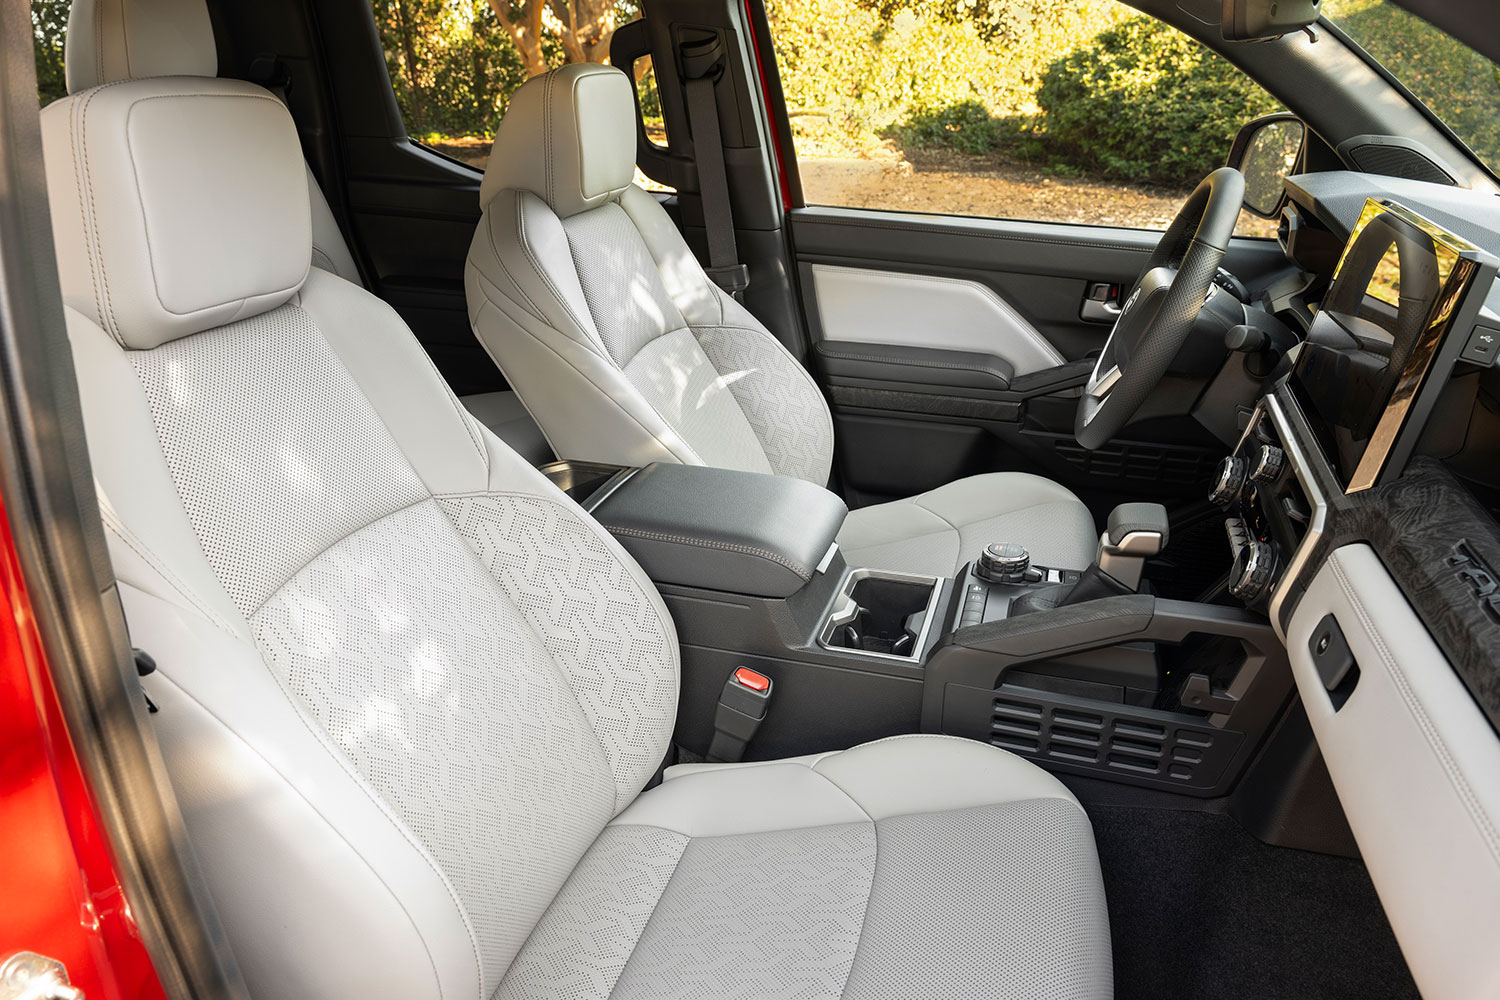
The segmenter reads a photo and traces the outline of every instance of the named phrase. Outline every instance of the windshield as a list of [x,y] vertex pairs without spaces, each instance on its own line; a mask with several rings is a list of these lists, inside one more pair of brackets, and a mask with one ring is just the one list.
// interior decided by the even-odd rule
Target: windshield
[[1324,0],[1323,14],[1373,57],[1453,130],[1492,172],[1500,161],[1500,67],[1453,37],[1416,16],[1384,0]]

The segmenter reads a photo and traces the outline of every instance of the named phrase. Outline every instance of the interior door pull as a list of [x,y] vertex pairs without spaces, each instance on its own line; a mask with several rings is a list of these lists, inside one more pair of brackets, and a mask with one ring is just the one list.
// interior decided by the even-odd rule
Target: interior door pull
[[1090,282],[1080,309],[1080,318],[1087,321],[1113,323],[1122,310],[1120,303],[1121,285],[1107,282]]

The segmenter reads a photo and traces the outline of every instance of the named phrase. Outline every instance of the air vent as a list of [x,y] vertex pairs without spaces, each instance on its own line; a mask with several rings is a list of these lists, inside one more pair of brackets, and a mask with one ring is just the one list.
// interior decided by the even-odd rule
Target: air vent
[[1206,488],[1219,461],[1219,456],[1209,449],[1151,444],[1112,442],[1096,450],[1083,449],[1071,435],[1059,435],[1028,432],[1028,437],[1047,438],[1056,454],[1077,469],[1091,476]]
[[[993,700],[989,741],[994,745],[1066,770],[1104,771],[1145,783],[1193,788],[1212,788],[1218,781],[1241,741],[1241,734],[1187,723],[1185,716],[1127,708],[1093,710],[1078,704],[1062,705],[1050,694],[1005,686]],[[1143,718],[1148,713],[1161,720]]]
[[1341,159],[1357,170],[1369,173],[1458,187],[1458,182],[1440,163],[1434,154],[1416,141],[1397,136],[1361,135],[1352,137],[1339,144],[1337,152]]

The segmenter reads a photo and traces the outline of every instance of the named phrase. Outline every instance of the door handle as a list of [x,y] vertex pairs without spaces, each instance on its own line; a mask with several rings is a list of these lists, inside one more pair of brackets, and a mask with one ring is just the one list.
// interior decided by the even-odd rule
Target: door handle
[[1089,282],[1080,310],[1080,318],[1086,321],[1112,324],[1122,311],[1120,299],[1123,290],[1121,285],[1107,282]]

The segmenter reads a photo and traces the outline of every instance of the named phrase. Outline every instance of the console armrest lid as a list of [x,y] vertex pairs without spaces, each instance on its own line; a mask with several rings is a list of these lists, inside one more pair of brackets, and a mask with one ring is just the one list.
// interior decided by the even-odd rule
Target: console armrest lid
[[847,508],[836,495],[814,484],[794,478],[696,466],[651,464],[633,476],[592,511],[595,517],[631,553],[654,582],[784,599],[812,579],[843,523]]

